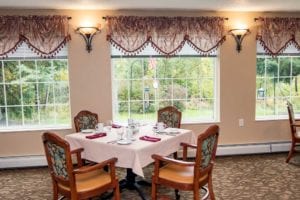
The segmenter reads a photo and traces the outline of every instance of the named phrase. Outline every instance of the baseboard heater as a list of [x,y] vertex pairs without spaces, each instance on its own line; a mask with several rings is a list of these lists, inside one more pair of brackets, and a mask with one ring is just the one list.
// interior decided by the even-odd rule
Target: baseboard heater
[[[236,155],[257,154],[264,153],[285,152],[289,151],[289,150],[291,143],[289,142],[280,142],[276,143],[260,143],[246,144],[224,145],[219,145],[217,151],[217,155],[219,156]],[[10,168],[14,168],[33,167],[46,166],[47,162],[45,156],[41,155],[34,155],[30,156],[22,156],[4,157],[0,157],[0,169]],[[189,156],[194,156],[196,152],[189,151]],[[179,157],[181,153],[182,152],[179,152]]]

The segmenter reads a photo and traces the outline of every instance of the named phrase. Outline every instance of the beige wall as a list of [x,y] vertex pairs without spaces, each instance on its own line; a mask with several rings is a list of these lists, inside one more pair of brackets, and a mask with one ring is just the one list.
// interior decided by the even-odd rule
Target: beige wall
[[[229,28],[238,20],[242,21],[249,26],[251,33],[243,42],[243,50],[239,53],[236,52],[234,39],[229,35],[220,49],[220,122],[219,124],[221,129],[220,138],[220,144],[233,144],[260,143],[290,140],[288,120],[270,121],[255,121],[255,103],[256,85],[255,81],[256,67],[256,42],[255,37],[256,33],[254,17],[265,16],[299,16],[300,13],[254,13],[204,12],[170,11],[166,12],[160,11],[90,11],[50,10],[0,10],[0,15],[11,15],[15,14],[20,15],[34,14],[39,15],[61,14],[71,16],[70,25],[70,30],[72,39],[69,44],[69,65],[71,108],[72,119],[81,109],[87,109],[98,113],[101,122],[112,118],[111,82],[110,59],[110,45],[106,40],[105,23],[102,17],[108,15],[145,15],[152,16],[156,15],[167,16],[222,16],[230,18],[227,23]],[[0,133],[0,157],[31,155],[39,155],[43,154],[43,149],[41,139],[41,135],[43,131],[34,131],[32,132],[14,132]],[[92,19],[101,24],[103,28],[101,33],[95,36],[93,42],[93,49],[90,54],[86,52],[84,42],[80,35],[74,33],[74,29],[86,18]],[[208,126],[208,124],[183,124],[183,128],[191,129],[198,133]],[[55,131],[63,135],[74,132],[74,124],[71,130],[59,130]],[[245,121],[245,127],[238,127],[238,118],[243,118]]]

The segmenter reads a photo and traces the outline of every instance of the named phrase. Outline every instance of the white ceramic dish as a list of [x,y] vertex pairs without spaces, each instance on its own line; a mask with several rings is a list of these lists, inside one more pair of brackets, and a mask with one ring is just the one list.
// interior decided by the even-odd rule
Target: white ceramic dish
[[174,128],[170,128],[169,130],[168,128],[166,132],[171,135],[175,135],[180,133],[180,131],[178,129]]
[[93,133],[94,131],[94,129],[85,129],[80,131],[82,132],[80,133]]
[[130,140],[121,140],[117,141],[118,144],[125,145],[130,144],[133,142]]

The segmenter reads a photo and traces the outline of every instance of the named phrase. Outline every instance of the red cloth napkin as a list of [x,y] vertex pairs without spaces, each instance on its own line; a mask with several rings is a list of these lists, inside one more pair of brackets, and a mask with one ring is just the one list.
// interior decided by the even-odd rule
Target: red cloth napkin
[[161,140],[161,138],[152,137],[148,136],[143,136],[138,139],[152,142],[157,142]]
[[87,136],[85,137],[88,139],[93,139],[106,136],[108,134],[104,133],[95,133],[95,134]]
[[112,123],[112,128],[121,128],[122,126],[121,125],[113,124]]

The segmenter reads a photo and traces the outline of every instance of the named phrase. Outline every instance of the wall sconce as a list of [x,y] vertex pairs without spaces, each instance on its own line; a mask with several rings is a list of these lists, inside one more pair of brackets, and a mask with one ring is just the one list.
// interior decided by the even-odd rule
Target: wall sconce
[[95,34],[101,31],[100,30],[98,27],[78,27],[76,30],[76,32],[80,34],[84,39],[86,43],[86,49],[89,53],[92,49],[92,40]]
[[232,29],[230,30],[229,31],[229,32],[234,38],[237,44],[236,49],[239,53],[241,51],[242,47],[241,45],[243,40],[246,35],[250,34],[250,33],[249,29]]

